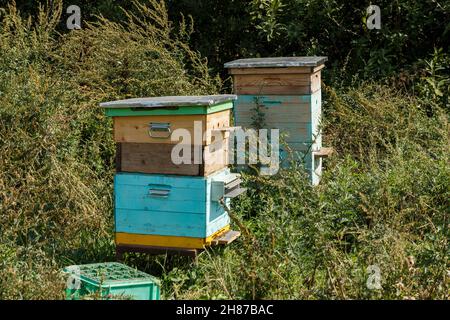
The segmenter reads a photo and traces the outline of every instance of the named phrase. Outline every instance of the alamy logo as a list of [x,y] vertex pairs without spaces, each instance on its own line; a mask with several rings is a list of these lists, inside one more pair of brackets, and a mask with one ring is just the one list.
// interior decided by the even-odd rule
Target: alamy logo
[[75,5],[70,5],[67,9],[66,13],[71,15],[67,18],[66,24],[67,28],[71,30],[77,29],[81,29],[81,10],[79,6]]
[[371,6],[367,7],[366,13],[367,13],[366,25],[369,30],[377,29],[381,29],[381,11],[379,6],[375,5],[369,5]]
[[[203,132],[202,121],[194,121],[194,135],[192,138],[190,130],[179,128],[171,132],[169,127],[164,127],[164,124],[151,124],[150,134],[153,138],[157,135],[153,132],[159,131],[162,138],[170,136],[171,140],[178,142],[173,148],[171,154],[171,159],[173,163],[177,165],[186,164],[202,164],[206,162],[210,164],[236,164],[240,165],[260,163],[262,166],[259,172],[263,175],[273,175],[277,173],[279,169],[279,129],[262,129],[258,130],[252,129],[248,129],[244,130],[238,127],[230,129],[218,129],[211,131],[209,137]],[[202,152],[203,141],[209,138],[211,143],[208,146],[208,152]],[[219,152],[226,149],[229,152]],[[229,134],[229,139],[224,137]],[[248,144],[248,152],[245,151]]]
[[369,276],[368,277],[366,283],[366,287],[370,290],[378,290],[382,288],[381,285],[381,272],[380,268],[376,265],[371,265],[367,267],[366,271]]

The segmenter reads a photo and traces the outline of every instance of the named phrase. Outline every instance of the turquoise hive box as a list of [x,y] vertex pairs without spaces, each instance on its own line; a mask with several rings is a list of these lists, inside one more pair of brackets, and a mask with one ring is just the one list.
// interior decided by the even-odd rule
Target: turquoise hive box
[[224,207],[229,205],[230,199],[246,191],[240,187],[240,181],[239,174],[231,173],[228,168],[206,177],[190,176],[177,176],[150,174],[116,173],[115,178],[115,229],[117,245],[133,245],[183,248],[188,249],[201,248],[210,245],[215,236],[229,230],[230,219]]

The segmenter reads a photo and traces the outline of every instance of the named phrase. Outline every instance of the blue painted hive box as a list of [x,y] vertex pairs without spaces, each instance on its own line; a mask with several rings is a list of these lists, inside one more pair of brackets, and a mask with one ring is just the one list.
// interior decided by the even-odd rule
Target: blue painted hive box
[[230,219],[225,209],[219,201],[224,198],[224,204],[229,204],[229,199],[236,196],[245,191],[240,185],[239,175],[231,173],[228,168],[206,177],[186,176],[176,176],[149,174],[117,173],[115,177],[115,221],[116,245],[136,245],[157,247],[200,248],[209,245],[215,235],[228,231]]

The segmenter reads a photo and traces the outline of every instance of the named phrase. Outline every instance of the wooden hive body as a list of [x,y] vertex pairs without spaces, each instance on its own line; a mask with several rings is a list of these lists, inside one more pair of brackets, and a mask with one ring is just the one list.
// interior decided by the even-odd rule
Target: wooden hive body
[[[224,130],[230,126],[230,115],[235,95],[219,95],[217,96],[170,97],[131,99],[110,102],[101,104],[106,110],[106,114],[113,118],[114,134],[114,139],[117,144],[116,163],[117,172],[152,173],[201,176],[205,176],[225,168],[228,164],[228,139],[229,133]],[[190,151],[192,162],[176,164],[171,159],[173,147],[181,142]],[[182,138],[173,136],[177,129],[183,130],[188,133],[191,139],[186,141]]]
[[[230,199],[222,194],[225,203],[221,204],[216,196],[212,200],[212,186],[220,181],[237,180],[238,176],[230,173],[228,167],[228,140],[232,102],[236,97],[232,95],[218,95],[214,96],[177,96],[120,100],[101,104],[106,110],[107,115],[113,117],[114,131],[114,139],[117,145],[116,172],[114,183],[114,201],[115,235],[117,248],[161,248],[200,249],[212,243],[219,235],[223,235],[229,228],[230,219],[224,206],[229,205]],[[181,153],[190,152],[189,163],[175,163],[172,156],[175,149],[184,149]],[[175,131],[189,133],[190,139],[181,138]],[[238,182],[233,190],[240,191]]]
[[213,235],[226,229],[229,225],[229,217],[222,205],[217,201],[211,201],[211,185],[213,180],[221,179],[231,174],[228,168],[217,173],[207,177],[173,176],[150,174],[117,173],[115,177],[115,221],[116,239],[118,244],[135,244],[157,246],[181,246],[187,248],[202,248]]
[[280,57],[278,58],[257,58],[236,60],[225,64],[233,78],[234,93],[238,96],[234,107],[235,124],[245,128],[258,127],[262,125],[255,123],[256,108],[263,119],[262,128],[272,128],[280,130],[280,134],[288,146],[281,145],[280,151],[281,165],[286,167],[289,163],[288,159],[301,161],[305,163],[305,168],[310,172],[312,184],[317,184],[320,179],[322,160],[320,156],[315,156],[314,153],[322,148],[322,139],[320,130],[321,108],[321,72],[327,57]]

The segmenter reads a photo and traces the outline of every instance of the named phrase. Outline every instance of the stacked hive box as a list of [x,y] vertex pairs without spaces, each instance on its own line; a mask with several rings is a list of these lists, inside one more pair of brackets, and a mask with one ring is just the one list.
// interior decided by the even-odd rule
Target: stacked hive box
[[[263,58],[241,59],[226,63],[225,66],[233,77],[234,93],[238,95],[234,111],[236,125],[244,127],[252,127],[254,123],[255,109],[257,105],[264,118],[264,128],[280,128],[280,134],[284,136],[291,153],[297,160],[301,158],[310,174],[312,183],[317,184],[321,175],[322,157],[327,155],[328,151],[322,147],[321,135],[319,129],[319,123],[321,115],[321,72],[327,57],[278,57],[276,58]],[[280,152],[281,157],[285,159],[288,155],[287,148],[282,146]]]
[[[115,221],[116,243],[118,251],[156,251],[160,250],[192,251],[221,241],[229,242],[239,235],[229,229],[230,218],[219,200],[224,199],[225,204],[229,204],[229,198],[236,196],[244,191],[240,186],[239,175],[231,173],[227,167],[228,155],[228,139],[230,127],[230,114],[236,95],[216,95],[214,96],[186,96],[131,99],[102,103],[107,115],[113,117],[114,129],[114,138],[117,144],[116,173],[114,182],[115,198]],[[190,160],[180,164],[172,159],[175,146],[182,151],[174,153]]]

